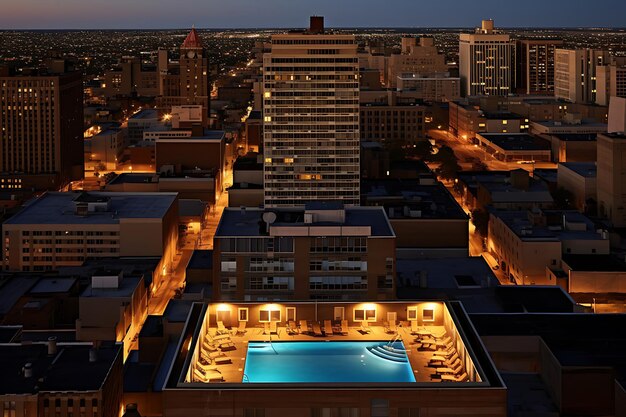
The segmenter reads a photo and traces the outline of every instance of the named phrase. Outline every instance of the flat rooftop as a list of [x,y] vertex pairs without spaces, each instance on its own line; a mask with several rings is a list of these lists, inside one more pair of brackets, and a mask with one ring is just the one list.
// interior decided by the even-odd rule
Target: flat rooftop
[[[490,213],[505,223],[508,228],[522,240],[566,241],[569,240],[604,240],[602,234],[596,232],[594,223],[588,218],[582,214],[576,211],[556,210],[545,210],[543,214],[546,220],[546,225],[536,224],[530,219],[528,211],[517,211],[493,210]],[[573,224],[577,227],[573,229],[568,224]],[[582,226],[583,230],[577,229]]]
[[[0,379],[0,394],[27,394],[50,391],[95,391],[99,390],[109,374],[122,349],[122,344],[104,343],[97,349],[97,359],[94,363],[89,360],[89,352],[92,348],[91,343],[58,343],[56,354],[49,357],[47,343],[34,343],[32,344],[8,344],[0,345],[0,367],[3,371],[4,377]],[[22,369],[27,362],[32,365],[33,376],[29,378],[22,377]]]
[[[40,197],[29,201],[22,210],[5,222],[6,225],[23,225],[46,224],[54,225],[73,224],[84,224],[88,225],[101,224],[118,224],[121,219],[162,219],[177,199],[177,193],[151,193],[97,192],[82,193],[66,192],[47,192]],[[75,210],[75,198],[86,194],[93,198],[108,198],[109,206],[106,211],[96,211],[90,212],[86,215],[76,215]]]
[[597,141],[597,134],[578,134],[572,133],[574,134],[553,134],[549,136],[555,137],[561,141],[570,142],[593,142]]
[[130,276],[124,276],[119,282],[118,288],[94,288],[90,284],[80,296],[84,298],[126,298],[132,296],[141,281],[142,277]]
[[479,133],[480,136],[504,150],[509,151],[550,151],[550,145],[546,140],[527,134],[495,134]]
[[158,111],[155,109],[143,109],[138,112],[130,116],[129,120],[133,120],[152,119],[158,119]]
[[386,179],[384,180],[361,180],[361,198],[363,206],[383,206],[389,219],[425,218],[430,219],[442,218],[449,219],[467,219],[467,215],[441,182],[433,185],[421,185],[419,179]]
[[[247,208],[243,209],[233,208],[225,208],[215,234],[216,237],[238,237],[267,235],[266,228],[263,218],[264,213],[271,212],[277,216],[273,226],[307,227],[318,226],[371,226],[371,236],[395,236],[384,210],[380,207],[351,207],[345,209],[345,220],[341,223],[328,221],[305,223],[305,209],[271,209]],[[323,210],[322,206],[313,205],[306,207],[310,210]],[[336,209],[326,208],[332,210]]]
[[597,164],[594,162],[566,162],[559,164],[570,170],[583,177],[588,178],[597,178]]
[[561,257],[565,263],[575,271],[606,272],[626,272],[626,262],[613,255],[577,255],[565,254]]

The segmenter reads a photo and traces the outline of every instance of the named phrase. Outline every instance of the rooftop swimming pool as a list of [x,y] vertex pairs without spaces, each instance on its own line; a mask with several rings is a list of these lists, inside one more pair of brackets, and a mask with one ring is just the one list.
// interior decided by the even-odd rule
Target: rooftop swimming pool
[[392,344],[386,341],[350,342],[319,341],[315,342],[249,342],[242,383],[325,383],[370,382],[405,383],[416,381],[403,344],[399,341]]

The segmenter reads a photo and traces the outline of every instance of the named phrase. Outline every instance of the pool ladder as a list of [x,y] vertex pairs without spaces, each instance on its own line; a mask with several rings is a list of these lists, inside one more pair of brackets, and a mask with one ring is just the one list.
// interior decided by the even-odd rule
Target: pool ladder
[[242,382],[246,382],[250,383],[250,380],[248,376],[246,376],[248,375],[244,373],[243,376]]

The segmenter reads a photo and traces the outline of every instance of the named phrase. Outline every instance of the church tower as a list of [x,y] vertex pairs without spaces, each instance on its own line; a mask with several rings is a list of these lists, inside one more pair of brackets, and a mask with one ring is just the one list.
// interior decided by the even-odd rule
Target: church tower
[[209,79],[209,64],[206,51],[203,47],[199,36],[194,26],[180,47],[180,95],[182,99],[180,104],[202,105],[208,118],[210,110],[209,104],[211,86]]

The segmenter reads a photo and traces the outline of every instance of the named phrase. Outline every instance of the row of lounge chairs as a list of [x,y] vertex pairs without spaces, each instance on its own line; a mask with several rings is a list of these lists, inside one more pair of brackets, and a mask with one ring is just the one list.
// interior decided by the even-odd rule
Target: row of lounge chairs
[[218,325],[218,331],[214,337],[207,333],[200,349],[200,357],[196,363],[193,371],[194,379],[204,382],[224,382],[223,376],[218,368],[218,365],[230,364],[233,361],[223,352],[237,349],[235,345],[230,338],[230,332],[220,332]]
[[431,376],[431,380],[438,380],[444,382],[464,382],[468,381],[468,377],[467,373],[464,369],[463,364],[450,338],[445,338],[449,340],[445,344],[445,349],[441,350],[435,352],[429,361],[429,365],[434,367],[436,371]]
[[340,325],[334,326],[333,325],[331,320],[324,320],[322,330],[322,325],[318,322],[314,322],[311,326],[307,320],[300,320],[299,330],[295,326],[295,322],[291,321],[288,324],[287,330],[288,334],[309,334],[318,337],[337,335],[348,335],[348,320],[342,320]]

